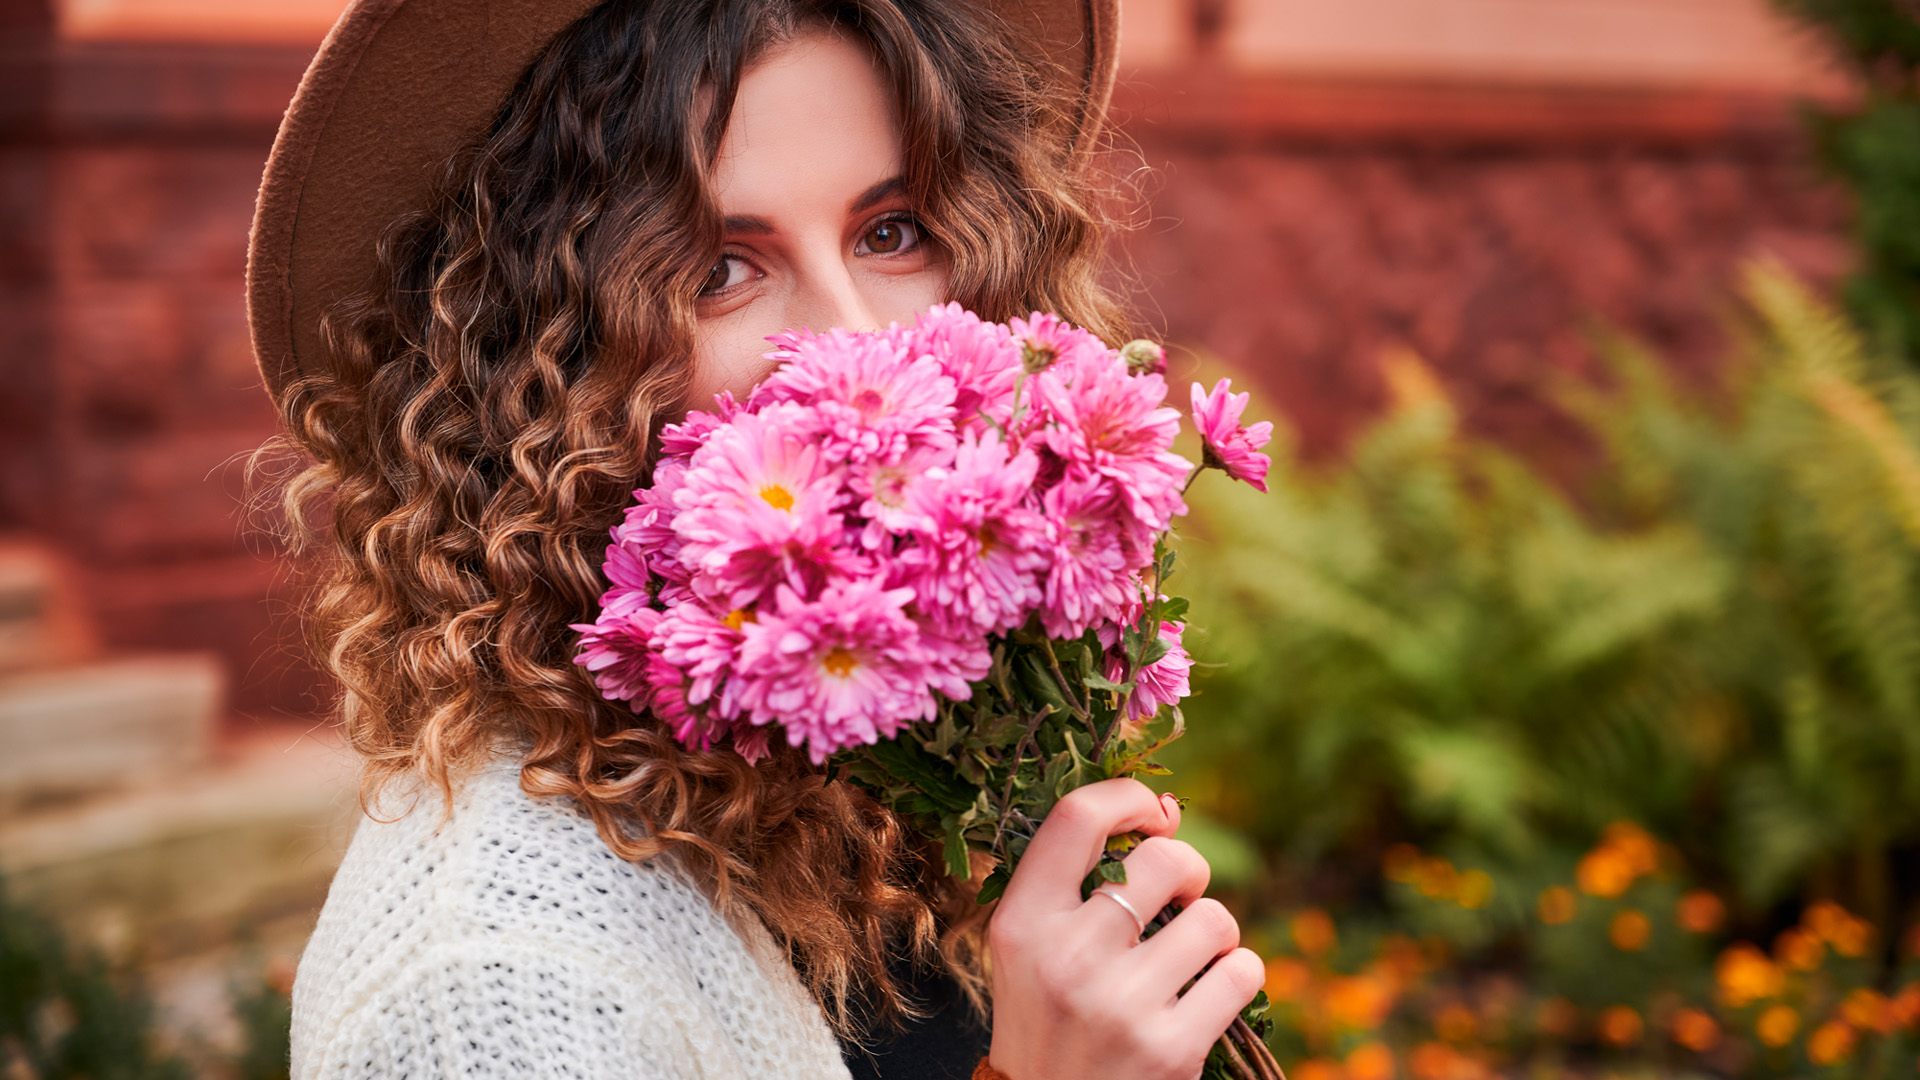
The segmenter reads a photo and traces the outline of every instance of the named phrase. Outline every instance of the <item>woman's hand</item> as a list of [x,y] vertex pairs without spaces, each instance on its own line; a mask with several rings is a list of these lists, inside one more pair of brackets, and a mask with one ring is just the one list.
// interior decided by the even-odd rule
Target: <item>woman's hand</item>
[[[1263,984],[1265,966],[1254,951],[1239,946],[1238,923],[1220,902],[1203,896],[1210,868],[1194,847],[1173,837],[1179,823],[1179,806],[1133,778],[1114,778],[1075,789],[1045,817],[1011,877],[988,926],[994,1008],[989,1063],[1012,1080],[1191,1080],[1199,1074],[1210,1049]],[[1082,901],[1079,885],[1096,863],[1109,837],[1132,830],[1149,835],[1124,858],[1127,881],[1101,887],[1124,896],[1146,920],[1174,900],[1184,908],[1171,922],[1142,941],[1135,921],[1122,906],[1098,895]],[[1182,996],[1180,989],[1217,957],[1218,961]]]

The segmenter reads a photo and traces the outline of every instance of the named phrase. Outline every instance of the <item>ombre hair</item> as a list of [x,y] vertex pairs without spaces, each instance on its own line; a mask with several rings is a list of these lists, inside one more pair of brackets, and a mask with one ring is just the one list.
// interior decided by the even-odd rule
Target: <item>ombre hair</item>
[[677,851],[730,919],[757,917],[775,935],[841,1037],[862,1038],[861,1012],[878,1021],[925,1014],[889,973],[889,956],[948,967],[980,1016],[986,1016],[985,914],[969,884],[946,877],[939,855],[866,794],[823,773],[777,738],[771,758],[750,767],[731,751],[688,752],[657,722],[602,699],[573,658],[579,639],[567,626],[594,618],[608,531],[649,471],[656,428],[683,410],[695,329],[694,298],[721,250],[722,228],[707,182],[743,68],[810,27],[838,27],[869,45],[898,107],[908,197],[948,263],[948,297],[994,321],[1046,309],[1117,343],[1138,335],[1117,296],[1101,281],[1118,189],[1111,172],[1064,158],[1067,126],[1042,70],[1000,23],[956,0],[608,0],[560,34],[533,62],[483,136],[447,160],[429,200],[378,237],[379,284],[332,307],[322,325],[328,351],[280,399],[285,432],[255,452],[250,477],[272,452],[293,452],[284,484],[272,497],[289,550],[315,556],[305,627],[311,649],[341,686],[336,710],[349,744],[364,757],[362,808],[394,777],[424,776],[451,801],[451,775],[504,740],[524,749],[523,790],[577,800],[612,851],[633,861]]

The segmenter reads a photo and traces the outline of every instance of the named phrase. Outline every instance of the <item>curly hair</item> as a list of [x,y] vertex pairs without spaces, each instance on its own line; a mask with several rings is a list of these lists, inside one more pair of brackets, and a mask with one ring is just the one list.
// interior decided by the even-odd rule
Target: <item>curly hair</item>
[[1117,343],[1137,335],[1115,292],[1100,281],[1116,200],[1112,174],[1067,156],[1066,124],[1040,67],[1003,24],[951,0],[607,0],[560,34],[530,65],[484,134],[445,162],[427,204],[393,222],[376,240],[381,274],[369,290],[340,298],[322,321],[327,350],[280,397],[283,431],[252,455],[250,481],[267,455],[291,452],[294,464],[273,496],[281,540],[316,571],[304,621],[309,646],[339,685],[336,718],[363,761],[362,808],[395,776],[422,775],[452,804],[451,773],[506,737],[524,748],[523,790],[577,800],[612,851],[632,861],[678,851],[731,920],[757,916],[783,946],[839,1036],[864,1037],[859,1012],[892,1022],[924,1014],[887,970],[890,955],[947,967],[980,1017],[987,1014],[986,908],[941,869],[939,856],[865,792],[825,777],[792,747],[750,767],[732,751],[688,752],[655,720],[603,699],[572,659],[578,640],[566,626],[593,618],[607,533],[650,468],[658,426],[683,412],[695,331],[694,298],[722,245],[721,221],[707,182],[743,68],[810,26],[849,30],[870,47],[898,107],[908,195],[949,261],[948,297],[992,320],[1049,309]]

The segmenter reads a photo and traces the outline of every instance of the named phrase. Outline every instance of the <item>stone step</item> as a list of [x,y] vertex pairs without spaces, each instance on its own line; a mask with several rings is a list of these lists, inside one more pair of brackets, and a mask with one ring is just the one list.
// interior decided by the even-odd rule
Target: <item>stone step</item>
[[120,960],[157,963],[226,948],[254,928],[313,918],[358,816],[357,757],[338,740],[324,735],[270,730],[225,744],[214,760],[189,769],[150,772],[134,787],[0,819],[0,866],[14,895],[57,919],[68,932]]
[[0,768],[0,809],[14,809],[124,786],[150,776],[173,776],[206,761],[226,690],[225,670],[218,656],[208,653],[131,655],[66,665],[0,673]]

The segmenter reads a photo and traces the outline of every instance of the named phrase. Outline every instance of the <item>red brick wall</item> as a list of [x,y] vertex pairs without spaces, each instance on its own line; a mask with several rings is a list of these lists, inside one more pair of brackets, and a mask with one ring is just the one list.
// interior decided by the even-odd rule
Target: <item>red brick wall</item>
[[45,539],[82,570],[88,613],[109,649],[215,649],[230,658],[237,721],[318,708],[321,685],[292,647],[293,624],[279,614],[294,597],[272,589],[287,568],[260,539],[243,535],[240,456],[266,439],[274,423],[251,359],[241,290],[252,202],[273,129],[311,48],[270,50],[177,44],[130,46],[46,40],[29,76],[37,85],[35,108],[11,113],[0,130],[0,221],[6,222],[4,316],[14,349],[0,406],[6,453],[0,460],[0,527]]
[[[1127,0],[1128,58],[1114,112],[1153,169],[1151,220],[1120,245],[1149,285],[1147,304],[1174,344],[1211,351],[1255,370],[1318,451],[1330,451],[1381,398],[1374,358],[1384,344],[1409,344],[1433,364],[1477,422],[1547,456],[1561,452],[1551,417],[1536,401],[1542,367],[1581,370],[1589,364],[1577,327],[1587,312],[1622,321],[1693,369],[1707,366],[1720,342],[1713,311],[1740,256],[1770,249],[1813,276],[1829,279],[1845,265],[1846,201],[1811,174],[1788,104],[1772,37],[1731,32],[1759,1],[1699,0],[1706,35],[1739,46],[1687,82],[1683,43],[1665,42],[1668,78],[1557,54],[1553,29],[1516,13],[1505,42],[1475,44],[1461,13],[1494,11],[1499,0],[1416,0],[1428,17],[1452,4],[1446,49],[1422,51],[1419,33],[1374,40],[1346,25],[1284,19],[1291,7],[1222,0]],[[88,599],[108,643],[125,648],[214,647],[230,659],[238,727],[267,717],[313,713],[326,699],[323,684],[295,656],[280,561],[241,535],[238,456],[268,436],[273,422],[248,353],[242,294],[245,240],[255,189],[276,122],[313,45],[116,44],[111,20],[0,67],[0,186],[0,316],[13,349],[0,399],[0,527],[40,535],[85,565]],[[1311,8],[1329,19],[1342,10],[1403,29],[1386,0]],[[1569,19],[1605,19],[1608,0],[1568,0]],[[151,31],[160,0],[121,0]],[[301,0],[318,26],[327,0]]]
[[1142,141],[1143,155],[1161,173],[1151,223],[1124,244],[1172,341],[1201,348],[1254,372],[1299,429],[1309,453],[1329,453],[1382,399],[1376,359],[1386,347],[1410,346],[1437,371],[1474,425],[1546,455],[1569,451],[1542,399],[1542,368],[1586,373],[1594,366],[1581,319],[1594,315],[1633,331],[1689,371],[1704,372],[1725,341],[1717,314],[1742,257],[1770,252],[1815,280],[1830,281],[1847,263],[1845,199],[1813,174],[1794,138],[1776,141],[1707,140],[1691,145],[1650,145],[1614,138],[1571,144],[1420,145],[1386,140]]

